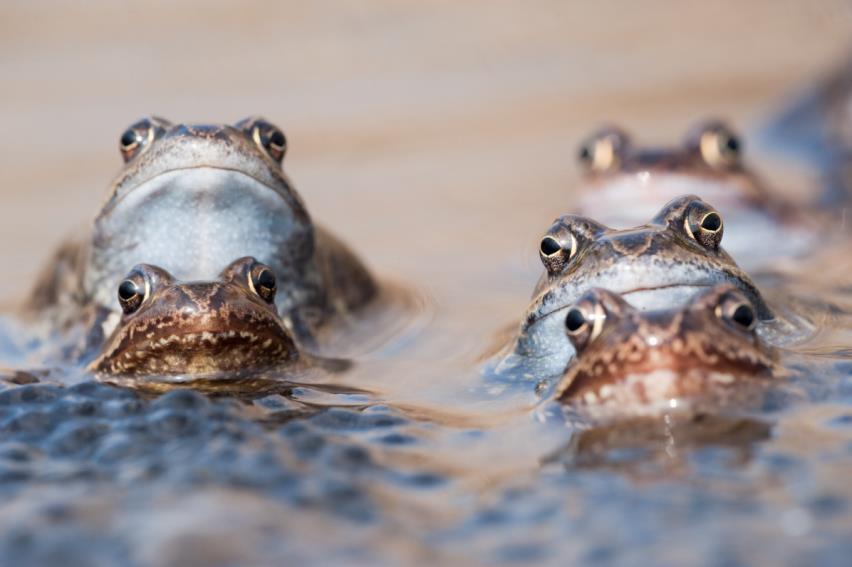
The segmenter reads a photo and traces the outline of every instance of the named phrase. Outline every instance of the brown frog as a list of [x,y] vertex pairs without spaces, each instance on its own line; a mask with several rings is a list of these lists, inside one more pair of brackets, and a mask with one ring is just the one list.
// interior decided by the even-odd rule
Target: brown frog
[[299,353],[292,337],[275,308],[277,280],[271,269],[250,256],[238,260],[226,267],[216,281],[194,282],[178,282],[171,274],[159,267],[143,264],[134,267],[118,286],[117,295],[123,314],[119,325],[107,341],[101,353],[91,366],[95,373],[130,376],[153,374],[161,375],[206,374],[262,368],[291,363],[299,360]]
[[601,289],[594,289],[583,295],[564,315],[564,331],[578,353],[555,390],[554,398],[582,413],[597,417],[656,414],[665,411],[711,407],[741,407],[755,402],[778,373],[775,352],[760,340],[755,331],[759,321],[757,309],[742,291],[730,284],[722,284],[700,292],[685,306],[640,312],[617,294]]
[[634,145],[631,137],[621,128],[606,127],[591,135],[581,146],[579,160],[584,176],[576,212],[615,227],[630,227],[644,221],[662,204],[684,193],[693,193],[714,204],[727,221],[726,249],[740,264],[749,269],[770,267],[782,260],[801,256],[811,249],[818,233],[814,220],[780,197],[773,194],[744,161],[742,137],[721,120],[707,120],[691,128],[680,147],[654,149]]

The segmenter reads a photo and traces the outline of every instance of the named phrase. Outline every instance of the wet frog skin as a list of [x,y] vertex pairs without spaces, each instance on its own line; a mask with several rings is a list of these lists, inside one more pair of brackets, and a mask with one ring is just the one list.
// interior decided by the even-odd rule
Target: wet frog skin
[[669,202],[647,225],[625,230],[612,229],[585,217],[566,215],[557,219],[541,240],[540,257],[546,269],[536,288],[533,301],[526,313],[510,352],[498,365],[498,372],[521,368],[526,376],[541,378],[561,374],[574,351],[564,332],[565,313],[582,295],[594,288],[605,288],[622,295],[626,301],[645,311],[688,303],[697,291],[722,283],[729,283],[740,289],[754,306],[761,326],[773,320],[774,315],[749,277],[720,246],[725,228],[721,214],[713,207],[696,196],[686,195]]
[[715,204],[726,219],[729,234],[725,247],[737,261],[749,268],[766,268],[783,259],[797,257],[808,251],[814,243],[816,226],[790,204],[771,193],[764,183],[743,161],[743,139],[721,120],[707,120],[693,127],[680,147],[656,149],[635,146],[630,136],[624,131],[615,127],[603,128],[589,137],[580,147],[579,160],[584,176],[577,212],[615,227],[630,227],[642,222],[662,204],[681,194],[694,193]]
[[677,409],[742,408],[756,402],[777,373],[775,353],[759,339],[755,331],[758,320],[756,309],[746,295],[732,285],[722,284],[697,294],[691,302],[683,307],[640,312],[615,293],[599,289],[591,290],[568,310],[564,320],[564,331],[578,353],[555,390],[554,398],[582,414],[599,418],[605,416],[652,415]]
[[147,376],[161,376],[165,384],[169,377],[191,377],[194,381],[223,374],[237,374],[273,368],[286,369],[293,366],[302,359],[296,344],[275,307],[277,280],[270,267],[249,256],[232,262],[215,281],[180,282],[162,268],[145,264],[135,266],[118,286],[117,293],[123,315],[116,329],[106,341],[98,357],[89,365],[89,369],[102,381],[132,384]]
[[125,162],[88,234],[78,241],[65,245],[51,264],[33,296],[32,306],[37,310],[53,307],[68,321],[80,320],[79,310],[96,307],[118,316],[113,296],[115,287],[134,265],[155,264],[181,281],[210,280],[234,259],[250,255],[270,267],[280,280],[277,307],[299,338],[309,342],[323,326],[336,315],[356,310],[373,299],[378,289],[364,265],[345,245],[312,221],[302,201],[281,169],[287,141],[280,129],[261,118],[249,118],[232,125],[177,125],[153,116],[132,124],[120,138],[120,149]]

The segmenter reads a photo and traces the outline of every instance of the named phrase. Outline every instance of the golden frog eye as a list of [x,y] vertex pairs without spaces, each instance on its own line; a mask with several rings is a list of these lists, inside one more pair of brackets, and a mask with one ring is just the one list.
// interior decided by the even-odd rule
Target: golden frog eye
[[724,227],[721,215],[716,211],[710,208],[705,203],[701,202],[695,204],[688,209],[684,223],[684,229],[688,235],[704,247],[711,250],[717,250],[720,246],[724,230]]
[[274,274],[269,267],[262,264],[257,264],[251,270],[249,274],[248,281],[250,289],[256,293],[261,298],[269,303],[273,303],[277,289],[277,282]]
[[751,331],[757,326],[757,316],[753,307],[748,301],[736,294],[727,294],[716,307],[715,312],[716,316],[733,326],[745,331]]
[[148,295],[150,287],[144,275],[138,272],[132,272],[119,284],[117,292],[119,302],[123,312],[128,315],[138,311],[141,306]]
[[737,135],[727,127],[720,125],[716,125],[709,128],[700,135],[699,142],[700,153],[705,162],[712,167],[721,169],[735,167],[740,163],[742,148],[742,143]]
[[620,155],[629,142],[628,136],[621,129],[607,128],[598,132],[589,138],[581,145],[578,156],[581,164],[588,171],[602,172],[617,168],[620,162]]
[[540,257],[549,275],[557,275],[561,273],[564,268],[577,253],[577,240],[574,235],[567,231],[561,235],[545,235],[540,242]]
[[153,116],[148,118],[144,118],[131,125],[128,129],[124,131],[119,140],[119,148],[124,161],[128,162],[143,152],[159,134],[165,133],[166,128],[171,127],[171,123],[163,118]]
[[567,336],[577,350],[580,351],[600,335],[606,318],[606,311],[598,300],[593,297],[587,296],[569,308],[564,321]]
[[260,119],[254,123],[252,131],[252,136],[256,143],[262,148],[276,161],[280,163],[283,159],[286,152],[287,146],[286,138],[280,129],[267,121]]

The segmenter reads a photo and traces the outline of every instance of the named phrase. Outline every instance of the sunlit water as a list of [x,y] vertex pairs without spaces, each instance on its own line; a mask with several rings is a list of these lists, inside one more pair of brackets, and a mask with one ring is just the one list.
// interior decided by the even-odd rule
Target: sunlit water
[[[652,553],[655,565],[847,564],[852,550],[852,331],[852,266],[845,237],[756,280],[776,308],[797,310],[817,322],[815,332],[780,351],[787,374],[760,409],[716,415],[677,415],[597,427],[571,421],[535,395],[535,383],[512,385],[483,379],[483,355],[499,344],[501,329],[519,321],[539,271],[534,242],[555,216],[570,210],[575,143],[601,120],[625,120],[655,141],[673,140],[694,119],[717,111],[753,124],[777,96],[841,50],[842,14],[785,14],[770,4],[733,19],[739,4],[676,17],[670,7],[633,14],[605,7],[578,14],[555,3],[539,13],[498,2],[476,8],[450,2],[433,14],[380,2],[370,8],[290,8],[282,14],[267,6],[234,30],[235,14],[213,13],[205,24],[178,10],[167,17],[141,10],[127,20],[104,11],[95,19],[78,14],[22,35],[37,14],[12,12],[4,37],[10,54],[0,65],[23,80],[11,81],[3,110],[10,132],[3,145],[3,259],[10,268],[0,285],[5,294],[25,293],[35,271],[68,229],[90,218],[119,159],[112,144],[137,114],[154,110],[178,120],[230,120],[262,110],[286,129],[292,149],[284,164],[314,214],[354,246],[395,292],[389,309],[372,314],[336,346],[354,361],[346,372],[311,374],[277,394],[257,398],[209,397],[185,390],[154,397],[95,383],[78,369],[58,368],[45,377],[26,353],[26,327],[0,332],[0,497],[0,564],[123,565],[268,565],[310,560],[331,564],[642,563]],[[680,51],[633,26],[649,18],[678,24]],[[192,51],[174,60],[165,46],[190,35],[220,64],[201,67]],[[44,132],[76,133],[81,149],[45,152]],[[68,35],[92,36],[83,67],[66,57]],[[157,58],[125,39],[144,28]],[[756,161],[771,178],[786,180],[786,170],[773,161]],[[817,185],[781,184],[779,190],[809,196]],[[127,82],[101,80],[99,70],[119,67]],[[259,48],[247,55],[222,37]]]

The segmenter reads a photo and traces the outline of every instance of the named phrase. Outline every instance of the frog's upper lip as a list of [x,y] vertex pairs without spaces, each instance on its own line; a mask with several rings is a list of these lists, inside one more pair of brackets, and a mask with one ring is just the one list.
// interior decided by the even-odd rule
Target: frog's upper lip
[[176,351],[185,356],[227,357],[234,349],[251,350],[259,357],[264,353],[279,358],[289,353],[294,353],[296,348],[284,326],[272,316],[266,317],[260,314],[257,319],[247,320],[235,324],[228,317],[198,313],[198,325],[178,325],[161,328],[157,325],[150,326],[146,321],[131,321],[126,329],[110,339],[90,366],[93,371],[111,373],[106,368],[114,361],[130,363],[152,358],[163,359]]
[[246,171],[238,168],[206,163],[198,163],[200,164],[189,165],[165,169],[157,172],[145,178],[134,183],[132,187],[122,192],[120,196],[114,194],[111,199],[102,209],[102,214],[110,211],[116,208],[127,198],[131,195],[137,194],[139,190],[152,181],[162,176],[182,171],[187,171],[203,169],[218,170],[241,175],[274,192],[280,195],[285,196],[283,192],[278,188],[269,183]]

